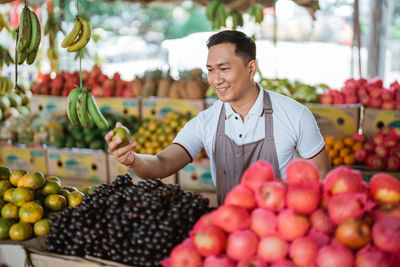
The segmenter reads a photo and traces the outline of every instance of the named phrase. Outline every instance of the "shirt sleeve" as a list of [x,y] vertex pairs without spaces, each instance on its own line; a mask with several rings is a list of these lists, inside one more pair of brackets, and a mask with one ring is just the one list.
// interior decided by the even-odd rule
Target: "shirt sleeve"
[[325,143],[313,114],[311,112],[308,108],[304,108],[302,112],[300,117],[298,126],[299,132],[298,131],[299,137],[297,145],[297,150],[302,158],[312,158],[318,154],[324,147]]
[[200,118],[196,116],[188,122],[185,125],[179,132],[173,141],[173,143],[178,145],[185,149],[191,158],[193,160],[204,147],[202,139],[202,126]]

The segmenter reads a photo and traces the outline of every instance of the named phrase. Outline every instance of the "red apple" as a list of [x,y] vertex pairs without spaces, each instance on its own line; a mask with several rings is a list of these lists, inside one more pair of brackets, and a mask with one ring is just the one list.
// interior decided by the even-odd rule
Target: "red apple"
[[365,159],[367,155],[367,152],[363,149],[359,149],[355,151],[354,154],[355,157],[357,162],[364,162]]
[[353,137],[352,137],[355,142],[360,142],[364,143],[365,142],[367,138],[366,137],[363,133],[359,133],[357,132],[353,134]]
[[387,171],[396,171],[400,170],[400,158],[396,156],[389,156],[389,157],[387,161]]
[[192,239],[192,237],[198,229],[205,226],[212,225],[211,213],[202,216],[195,224],[192,229],[189,233],[189,235]]
[[286,240],[293,240],[306,234],[310,226],[309,222],[308,217],[299,214],[295,214],[292,210],[286,209],[280,212],[278,216],[278,231],[281,236]]
[[382,170],[386,169],[387,163],[386,159],[377,155],[368,155],[365,161],[366,165],[376,170]]
[[381,157],[385,157],[389,156],[390,153],[389,148],[382,144],[375,146],[375,154]]
[[312,239],[308,237],[302,237],[295,239],[290,246],[289,251],[290,258],[291,258],[296,265],[297,266],[304,267],[311,266],[314,264],[318,251],[318,246],[316,242]]
[[271,164],[267,162],[262,160],[258,160],[258,161],[251,165],[243,174],[241,178],[241,183],[246,186],[255,191],[259,185],[265,182],[274,180],[275,178],[273,168]]
[[293,184],[289,185],[288,190],[286,196],[286,204],[288,208],[292,209],[295,213],[309,215],[315,210],[316,210],[319,204],[320,197],[319,186],[318,182],[315,184],[310,183],[298,184]]
[[295,159],[289,163],[286,169],[286,178],[289,184],[298,183],[300,183],[305,182],[303,183],[319,181],[319,173],[318,169],[314,163],[309,160],[303,159]]
[[328,173],[325,178],[324,185],[324,191],[325,193],[333,195],[345,193],[358,192],[361,190],[361,186],[362,176],[360,171],[352,169],[346,166],[340,166],[335,168]]
[[256,234],[250,230],[243,230],[241,231],[236,231],[230,234],[228,238],[226,250],[227,255],[231,258],[237,261],[244,260],[254,256],[257,250],[258,243],[258,239]]
[[394,217],[400,219],[400,203],[393,204],[391,203],[386,203],[376,206],[372,212],[372,215],[373,217],[376,221],[386,217]]
[[354,258],[353,254],[350,250],[343,246],[337,245],[328,245],[321,248],[318,253],[316,262],[318,267],[353,267],[354,265]]
[[321,209],[317,209],[311,214],[310,219],[312,228],[313,228],[324,233],[329,234],[333,233],[335,227],[328,215],[325,211]]
[[186,239],[182,244],[180,244],[174,248],[171,252],[170,257],[170,265],[175,267],[184,267],[189,266],[198,267],[202,267],[202,259],[200,255],[201,254],[198,254],[194,245],[190,239]]
[[278,233],[277,232],[277,216],[271,211],[259,208],[252,210],[251,217],[251,222],[250,229],[254,232],[260,237],[263,237],[269,235]]
[[369,141],[367,141],[364,145],[364,150],[368,153],[374,153],[375,149],[375,144],[373,142]]
[[355,257],[355,267],[390,267],[388,256],[386,253],[373,246],[370,245],[358,251]]
[[[219,255],[215,256],[210,256],[206,258],[205,258],[204,262],[203,267],[235,267],[236,265],[234,262],[225,255]],[[188,267],[192,265],[186,265]],[[173,267],[172,265],[171,267]]]
[[207,225],[209,226],[204,226],[197,230],[194,234],[192,238],[197,251],[201,255],[205,257],[213,255],[217,255],[221,253],[225,249],[226,245],[226,236],[224,231],[218,227],[213,225]]
[[256,257],[252,257],[250,258],[245,260],[241,260],[238,264],[237,267],[267,267],[267,264],[263,262],[263,261]]
[[308,237],[315,241],[319,248],[324,247],[322,246],[328,245],[331,240],[330,236],[327,234],[319,231],[313,228],[311,228],[308,233],[307,236]]
[[397,144],[399,144],[399,138],[398,138],[395,136],[393,136],[393,133],[390,133],[390,135],[384,137],[383,142],[384,145],[389,148],[393,148],[396,147]]
[[279,237],[277,236],[268,236],[263,238],[262,238],[259,243],[257,254],[260,258],[262,260],[268,262],[274,262],[285,258],[288,252],[288,243]]
[[351,218],[339,224],[335,232],[335,236],[338,241],[347,247],[353,250],[359,249],[365,246],[370,243],[371,239],[371,230],[368,224],[359,218]]
[[393,217],[387,217],[378,221],[373,225],[372,232],[372,237],[373,241],[376,246],[384,251],[392,253],[400,253],[400,219]]
[[333,104],[333,98],[331,94],[328,92],[330,91],[322,93],[321,98],[321,103],[324,104]]
[[370,85],[371,85],[375,87],[382,88],[383,86],[383,82],[382,78],[378,77],[375,77],[371,79],[368,83]]
[[375,145],[379,145],[382,144],[385,136],[384,135],[382,132],[377,132],[372,135],[372,140]]
[[266,182],[260,185],[255,191],[255,196],[258,207],[267,209],[272,211],[276,211],[282,209],[285,203],[286,187],[282,182],[278,181],[273,181],[269,182]]
[[251,209],[254,208],[255,204],[255,200],[253,191],[249,188],[241,184],[239,184],[234,187],[227,195],[224,203],[230,205],[234,205],[242,207],[247,209]]
[[249,215],[246,209],[237,206],[229,205],[222,205],[216,210],[212,212],[211,217],[213,224],[219,227],[225,231],[229,233],[233,232],[237,230],[243,230],[249,228],[250,224],[250,220]]
[[348,219],[362,217],[365,211],[364,205],[368,204],[367,203],[367,198],[365,194],[357,193],[348,193],[344,194],[334,195],[329,201],[328,208],[329,215],[333,223],[338,224]]
[[396,107],[396,102],[392,100],[384,100],[382,103],[381,108],[385,110],[394,110]]
[[359,99],[360,103],[364,106],[368,106],[370,98],[368,94],[366,92],[365,94],[361,94],[359,95]]
[[275,262],[270,265],[270,267],[296,267],[296,265],[293,261],[286,259],[282,259],[280,260]]
[[346,99],[343,101],[347,104],[355,104],[359,102],[357,96],[353,95],[346,95],[344,99]]
[[[381,108],[382,103],[382,99],[378,97],[374,97],[371,93],[370,96],[370,98],[367,106],[369,107],[378,109]],[[379,92],[380,95],[380,92],[378,91],[375,92]]]
[[333,97],[333,103],[336,104],[342,104],[346,103],[344,101],[344,96],[340,93],[336,94],[334,94]]
[[371,177],[370,184],[370,191],[373,199],[380,202],[389,203],[400,203],[400,181],[392,176],[382,173],[378,173]]
[[395,156],[400,158],[400,147],[398,146],[391,148],[390,153],[391,156]]

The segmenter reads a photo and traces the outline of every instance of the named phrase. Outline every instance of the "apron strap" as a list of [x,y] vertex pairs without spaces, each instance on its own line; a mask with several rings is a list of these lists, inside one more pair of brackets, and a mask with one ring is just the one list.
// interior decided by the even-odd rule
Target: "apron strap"
[[[219,118],[218,122],[219,121],[217,128],[217,133],[220,133],[225,134],[225,115],[226,117],[225,110],[225,105],[226,104],[222,103],[222,106]],[[222,122],[224,123],[219,123]]]
[[273,117],[272,115],[273,113],[271,100],[268,92],[264,90],[264,99],[263,97],[264,108],[265,122],[265,138],[273,138]]

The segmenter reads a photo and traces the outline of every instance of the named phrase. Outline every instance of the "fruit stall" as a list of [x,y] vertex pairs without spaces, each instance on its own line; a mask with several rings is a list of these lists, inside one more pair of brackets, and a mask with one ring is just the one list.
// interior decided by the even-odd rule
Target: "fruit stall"
[[[255,79],[266,90],[295,99],[311,111],[323,136],[332,168],[325,177],[321,177],[315,164],[300,157],[288,163],[286,179],[275,177],[272,166],[260,159],[242,174],[240,183],[231,190],[219,207],[211,170],[210,160],[203,149],[185,168],[162,179],[141,179],[109,153],[105,135],[112,130],[124,145],[137,142],[134,153],[156,155],[168,147],[188,121],[218,101],[217,95],[207,79],[207,68],[183,63],[191,58],[179,58],[176,54],[186,55],[180,48],[165,51],[160,39],[189,36],[192,32],[238,29],[252,34],[254,41],[264,41],[265,35],[282,58],[278,38],[286,32],[278,31],[278,15],[289,16],[288,14],[304,14],[312,24],[324,14],[327,0],[281,1],[228,1],[228,0],[136,1],[0,1],[0,266],[400,266],[400,63],[398,72],[392,72],[390,76],[368,67],[368,71],[362,71],[362,55],[383,48],[380,37],[370,44],[368,51],[361,50],[358,0],[350,6],[354,10],[351,49],[351,70],[333,87],[326,82],[302,79],[303,77],[286,78],[275,69],[275,75],[260,62]],[[385,20],[377,15],[378,8],[400,14],[400,5],[390,0],[390,9],[377,0],[373,11],[375,27]],[[369,54],[368,66],[382,66],[382,58]],[[201,51],[194,46],[183,47],[192,53],[193,61]],[[177,30],[178,16],[186,18],[186,24]],[[371,29],[374,35],[380,35],[377,27]],[[279,14],[278,10],[286,8],[286,15]],[[161,37],[157,30],[163,28],[165,34]],[[291,67],[280,67],[286,73]],[[357,75],[353,69],[359,63]],[[124,126],[116,127],[118,121]]]

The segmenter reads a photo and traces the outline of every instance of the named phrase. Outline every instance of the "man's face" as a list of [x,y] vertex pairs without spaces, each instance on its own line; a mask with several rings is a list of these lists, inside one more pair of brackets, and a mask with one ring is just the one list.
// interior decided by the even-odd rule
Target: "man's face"
[[207,61],[208,79],[209,84],[211,85],[217,94],[219,99],[224,102],[234,102],[240,100],[245,95],[247,90],[251,84],[252,79],[250,72],[249,64],[245,65],[241,57],[237,56],[235,53],[235,45],[230,43],[223,43],[210,47],[209,49]]

